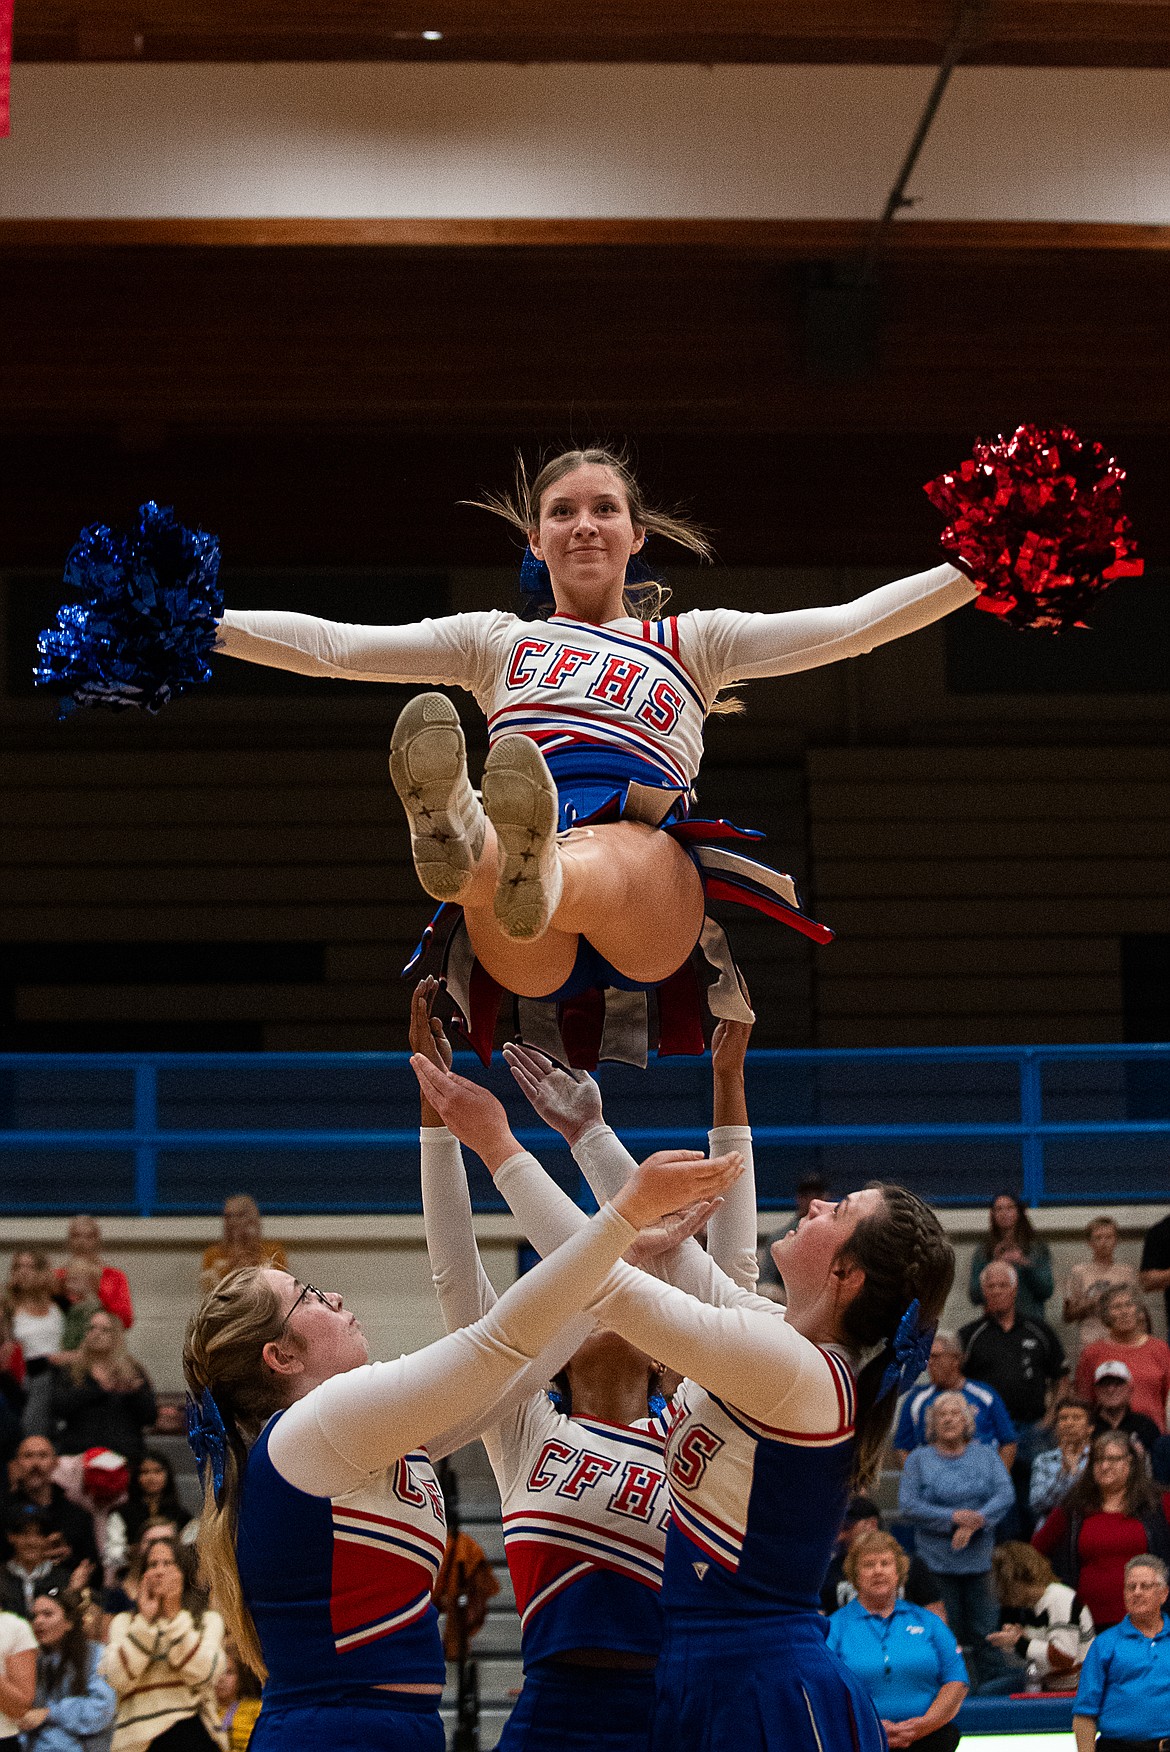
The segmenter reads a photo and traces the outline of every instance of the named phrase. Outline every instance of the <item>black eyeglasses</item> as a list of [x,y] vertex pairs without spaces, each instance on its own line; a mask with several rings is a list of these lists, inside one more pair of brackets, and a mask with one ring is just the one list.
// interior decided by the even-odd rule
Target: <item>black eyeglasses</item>
[[311,1296],[327,1307],[331,1306],[329,1295],[310,1283],[305,1283],[302,1287],[300,1293],[294,1301],[283,1320],[278,1333],[278,1339],[283,1336],[290,1320],[302,1303]]

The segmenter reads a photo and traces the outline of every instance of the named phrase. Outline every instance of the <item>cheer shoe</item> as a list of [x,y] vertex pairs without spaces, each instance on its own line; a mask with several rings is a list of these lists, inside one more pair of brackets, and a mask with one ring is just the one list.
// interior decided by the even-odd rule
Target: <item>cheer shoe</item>
[[482,850],[486,829],[485,813],[468,779],[465,742],[455,706],[443,695],[432,692],[413,697],[401,712],[393,732],[389,765],[393,784],[409,818],[413,860],[421,885],[432,898],[447,902],[457,900],[470,879]]
[[558,798],[554,780],[537,745],[525,736],[507,736],[492,744],[483,773],[483,805],[495,829],[501,853],[493,910],[503,933],[516,940],[534,939],[545,931],[560,899],[563,883],[557,848]]

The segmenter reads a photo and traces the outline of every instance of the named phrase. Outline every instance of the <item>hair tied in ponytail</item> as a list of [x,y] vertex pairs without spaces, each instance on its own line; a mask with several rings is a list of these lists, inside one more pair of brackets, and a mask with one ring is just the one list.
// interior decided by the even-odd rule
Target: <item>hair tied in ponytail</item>
[[188,1443],[195,1457],[201,1484],[204,1483],[206,1467],[210,1462],[216,1505],[220,1504],[224,1481],[227,1445],[227,1433],[220,1410],[209,1388],[205,1388],[199,1402],[188,1392],[186,1400],[186,1422]]
[[883,1374],[875,1403],[882,1401],[891,1390],[901,1391],[912,1385],[927,1364],[935,1334],[935,1326],[921,1327],[919,1323],[920,1303],[916,1297],[909,1305],[899,1322],[896,1332],[888,1347],[892,1354]]

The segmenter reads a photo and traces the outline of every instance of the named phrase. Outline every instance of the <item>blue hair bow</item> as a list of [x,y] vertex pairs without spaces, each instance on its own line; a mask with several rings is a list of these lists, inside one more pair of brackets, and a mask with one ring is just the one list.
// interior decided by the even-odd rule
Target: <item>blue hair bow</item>
[[915,1297],[902,1316],[892,1342],[893,1356],[884,1371],[875,1403],[881,1400],[895,1387],[899,1392],[913,1384],[926,1365],[935,1335],[935,1326],[923,1327],[919,1324],[920,1302]]
[[[519,575],[520,588],[528,606],[535,609],[544,603],[553,601],[551,578],[546,564],[536,558],[530,547],[526,547]],[[646,546],[645,541],[638,555],[631,555],[626,568],[625,579],[626,585],[638,585],[652,580],[654,573],[642,557]]]
[[220,1410],[209,1388],[205,1388],[198,1403],[189,1393],[186,1399],[186,1420],[187,1440],[195,1458],[201,1485],[204,1484],[206,1465],[211,1464],[215,1500],[218,1507],[223,1489],[228,1438]]

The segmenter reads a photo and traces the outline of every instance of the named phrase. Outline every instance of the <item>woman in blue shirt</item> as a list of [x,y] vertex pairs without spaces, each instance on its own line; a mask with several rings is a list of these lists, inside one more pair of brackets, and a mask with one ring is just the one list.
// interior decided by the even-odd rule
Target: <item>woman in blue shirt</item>
[[981,1684],[1000,1676],[1003,1670],[1002,1656],[983,1639],[998,1626],[998,1615],[989,1580],[995,1528],[1015,1501],[1010,1478],[996,1451],[974,1440],[974,1415],[968,1403],[957,1392],[939,1395],[927,1413],[927,1444],[910,1452],[902,1474],[899,1500],[903,1516],[915,1526],[917,1551],[935,1574],[950,1626],[970,1656],[974,1679]]
[[967,1692],[967,1673],[952,1632],[933,1612],[908,1604],[897,1595],[909,1569],[909,1559],[891,1534],[874,1532],[857,1539],[845,1563],[846,1574],[857,1590],[857,1597],[838,1610],[829,1622],[828,1646],[868,1689],[880,1717],[892,1752],[913,1745],[921,1752],[955,1752],[960,1736],[953,1720]]
[[98,1670],[103,1648],[87,1638],[84,1622],[84,1603],[80,1595],[69,1590],[55,1590],[37,1596],[32,1610],[32,1627],[39,1646],[35,1703],[21,1721],[23,1752],[108,1752],[116,1711],[115,1693]]

